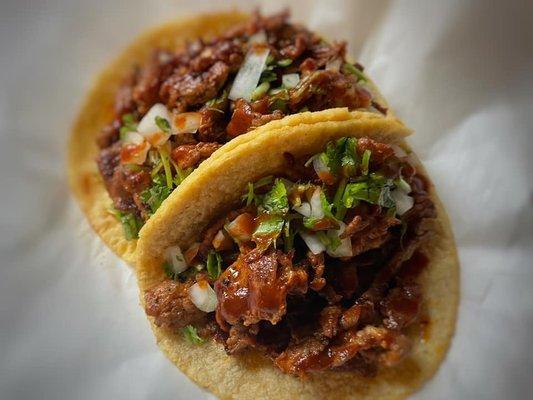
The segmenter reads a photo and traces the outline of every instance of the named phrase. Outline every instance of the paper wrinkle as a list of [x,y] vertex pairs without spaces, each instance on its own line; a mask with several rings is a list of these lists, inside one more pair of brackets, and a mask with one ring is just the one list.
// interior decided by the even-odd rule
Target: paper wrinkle
[[[0,67],[0,180],[3,184],[0,218],[0,392],[5,399],[84,399],[107,398],[131,400],[153,398],[212,399],[171,365],[157,347],[139,300],[133,272],[96,237],[67,190],[65,164],[66,143],[69,126],[95,74],[143,29],[174,17],[222,7],[221,3],[205,1],[77,1],[55,0],[46,2],[3,2],[0,6],[0,46],[3,51]],[[532,46],[533,4],[519,1],[495,2],[291,1],[294,19],[305,23],[332,39],[348,39],[350,53],[362,62],[396,112],[416,132],[409,140],[426,166],[451,218],[461,261],[461,301],[456,335],[449,353],[437,375],[414,399],[524,399],[531,391],[533,312],[533,158],[529,155],[533,147],[533,50]],[[267,12],[279,10],[284,2],[270,1],[263,4]],[[260,3],[241,1],[231,3],[250,11]]]

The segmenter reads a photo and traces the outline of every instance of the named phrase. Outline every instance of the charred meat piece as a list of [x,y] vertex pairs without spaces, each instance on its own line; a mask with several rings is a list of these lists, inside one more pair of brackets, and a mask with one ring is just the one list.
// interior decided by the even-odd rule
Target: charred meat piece
[[199,142],[201,143],[180,145],[172,151],[171,156],[174,161],[180,168],[185,169],[198,166],[200,162],[210,157],[221,145],[217,143],[203,142]]
[[286,312],[287,302],[286,298],[289,293],[305,293],[307,289],[307,273],[302,269],[292,267],[291,257],[277,250],[264,254],[251,253],[241,257],[223,273],[215,285],[215,289],[219,302],[217,309],[217,320],[221,320],[233,325],[240,323],[247,325],[254,324],[262,320],[268,321],[273,324],[278,323]]
[[182,283],[167,279],[154,287],[144,294],[145,307],[146,313],[150,316],[154,317],[155,325],[174,330],[184,327],[192,323],[202,320],[206,314],[198,309],[190,300],[188,294],[188,290],[192,283]]

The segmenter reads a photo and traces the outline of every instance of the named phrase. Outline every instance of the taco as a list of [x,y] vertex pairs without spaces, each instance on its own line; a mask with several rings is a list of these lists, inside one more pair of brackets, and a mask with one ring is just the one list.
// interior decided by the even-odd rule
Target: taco
[[422,165],[403,139],[410,132],[398,122],[372,114],[354,113],[352,120],[325,121],[275,129],[255,135],[251,139],[219,157],[206,161],[173,193],[141,231],[137,254],[137,274],[141,301],[162,351],[192,380],[222,398],[249,399],[346,399],[397,399],[406,397],[433,375],[445,355],[454,330],[458,300],[458,258],[447,216]]
[[[234,12],[204,15],[164,25],[141,36],[100,76],[81,110],[73,128],[69,148],[69,180],[75,194],[94,229],[115,252],[129,262],[133,262],[138,231],[168,196],[201,162],[215,153],[224,143],[233,142],[217,153],[220,155],[246,140],[246,133],[253,130],[312,122],[320,118],[315,112],[343,106],[351,110],[364,110],[393,118],[385,103],[358,63],[346,61],[346,42],[329,42],[300,25],[289,22],[287,12],[267,17],[256,14],[251,16]],[[343,119],[351,117],[346,111],[328,116]]]

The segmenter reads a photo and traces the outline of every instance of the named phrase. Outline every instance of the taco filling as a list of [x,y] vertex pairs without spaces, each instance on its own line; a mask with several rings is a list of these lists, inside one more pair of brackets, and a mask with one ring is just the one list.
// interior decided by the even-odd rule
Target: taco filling
[[176,51],[156,49],[145,65],[134,67],[116,94],[113,119],[102,131],[97,140],[100,151],[97,162],[107,190],[113,202],[114,212],[123,224],[126,239],[136,238],[140,227],[192,170],[226,142],[259,126],[287,115],[307,111],[316,111],[337,107],[347,107],[351,110],[362,109],[386,114],[387,110],[374,99],[361,65],[346,62],[346,42],[327,43],[316,34],[299,25],[288,22],[288,12],[266,17],[256,14],[247,23],[209,41],[197,40]]
[[265,177],[249,184],[243,194],[242,203],[212,221],[200,236],[200,240],[187,248],[171,247],[166,250],[163,268],[168,278],[143,293],[145,309],[157,326],[181,333],[196,345],[212,338],[222,344],[230,355],[253,349],[265,354],[283,372],[300,376],[323,370],[353,370],[367,376],[375,374],[378,368],[395,366],[409,354],[414,332],[428,321],[423,309],[423,292],[416,279],[429,261],[422,249],[431,231],[430,223],[437,213],[428,193],[430,184],[417,169],[418,163],[399,146],[381,143],[365,138],[344,138],[329,143],[323,152],[297,159],[287,152],[284,173]]

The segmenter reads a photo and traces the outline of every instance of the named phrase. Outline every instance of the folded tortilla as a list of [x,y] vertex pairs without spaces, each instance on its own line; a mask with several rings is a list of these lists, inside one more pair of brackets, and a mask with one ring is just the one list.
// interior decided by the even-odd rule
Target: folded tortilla
[[[97,168],[96,161],[98,150],[95,140],[102,128],[112,119],[114,96],[124,76],[131,70],[132,66],[144,62],[153,48],[173,49],[178,48],[188,41],[198,38],[209,38],[218,35],[237,24],[247,20],[249,15],[235,12],[200,15],[168,23],[147,32],[138,38],[114,61],[100,74],[85,101],[71,130],[68,157],[68,168],[70,185],[83,211],[94,229],[114,252],[131,265],[135,262],[135,251],[138,240],[125,240],[121,223],[110,212],[111,201]],[[256,133],[275,130],[284,126],[293,126],[310,123],[324,119],[341,121],[351,118],[353,114],[344,109],[312,113],[308,112],[290,115],[280,120],[276,120],[258,128],[254,131],[237,137],[214,153],[211,158],[223,157],[226,153],[238,146],[245,143]],[[373,95],[382,105],[388,106],[372,82],[367,82]],[[389,110],[386,118],[395,119],[394,114]]]
[[[221,345],[211,341],[200,346],[188,343],[181,335],[159,327],[150,319],[158,344],[170,360],[195,382],[223,399],[350,399],[402,399],[417,389],[434,374],[444,357],[454,331],[459,294],[458,261],[453,237],[447,215],[432,186],[429,193],[436,207],[437,216],[432,223],[433,235],[421,249],[430,259],[429,265],[419,278],[430,323],[421,331],[409,332],[415,344],[409,356],[396,367],[380,370],[375,378],[363,377],[353,372],[331,371],[313,374],[306,380],[282,373],[269,359],[253,351],[237,356],[228,356]],[[206,161],[174,192],[141,230],[138,247],[137,274],[142,303],[146,291],[166,278],[162,268],[165,249],[175,245],[186,248],[199,239],[201,233],[215,217],[237,205],[247,184],[261,177],[278,173],[286,164],[284,153],[288,152],[297,157],[321,152],[328,141],[346,136],[371,138],[386,143],[400,143],[404,148],[408,148],[403,139],[410,133],[401,123],[369,113],[351,113],[351,118],[339,121],[335,112],[323,113],[321,121],[290,126],[280,126],[261,133],[250,133],[246,141]],[[419,173],[425,174],[423,167],[418,166]]]

